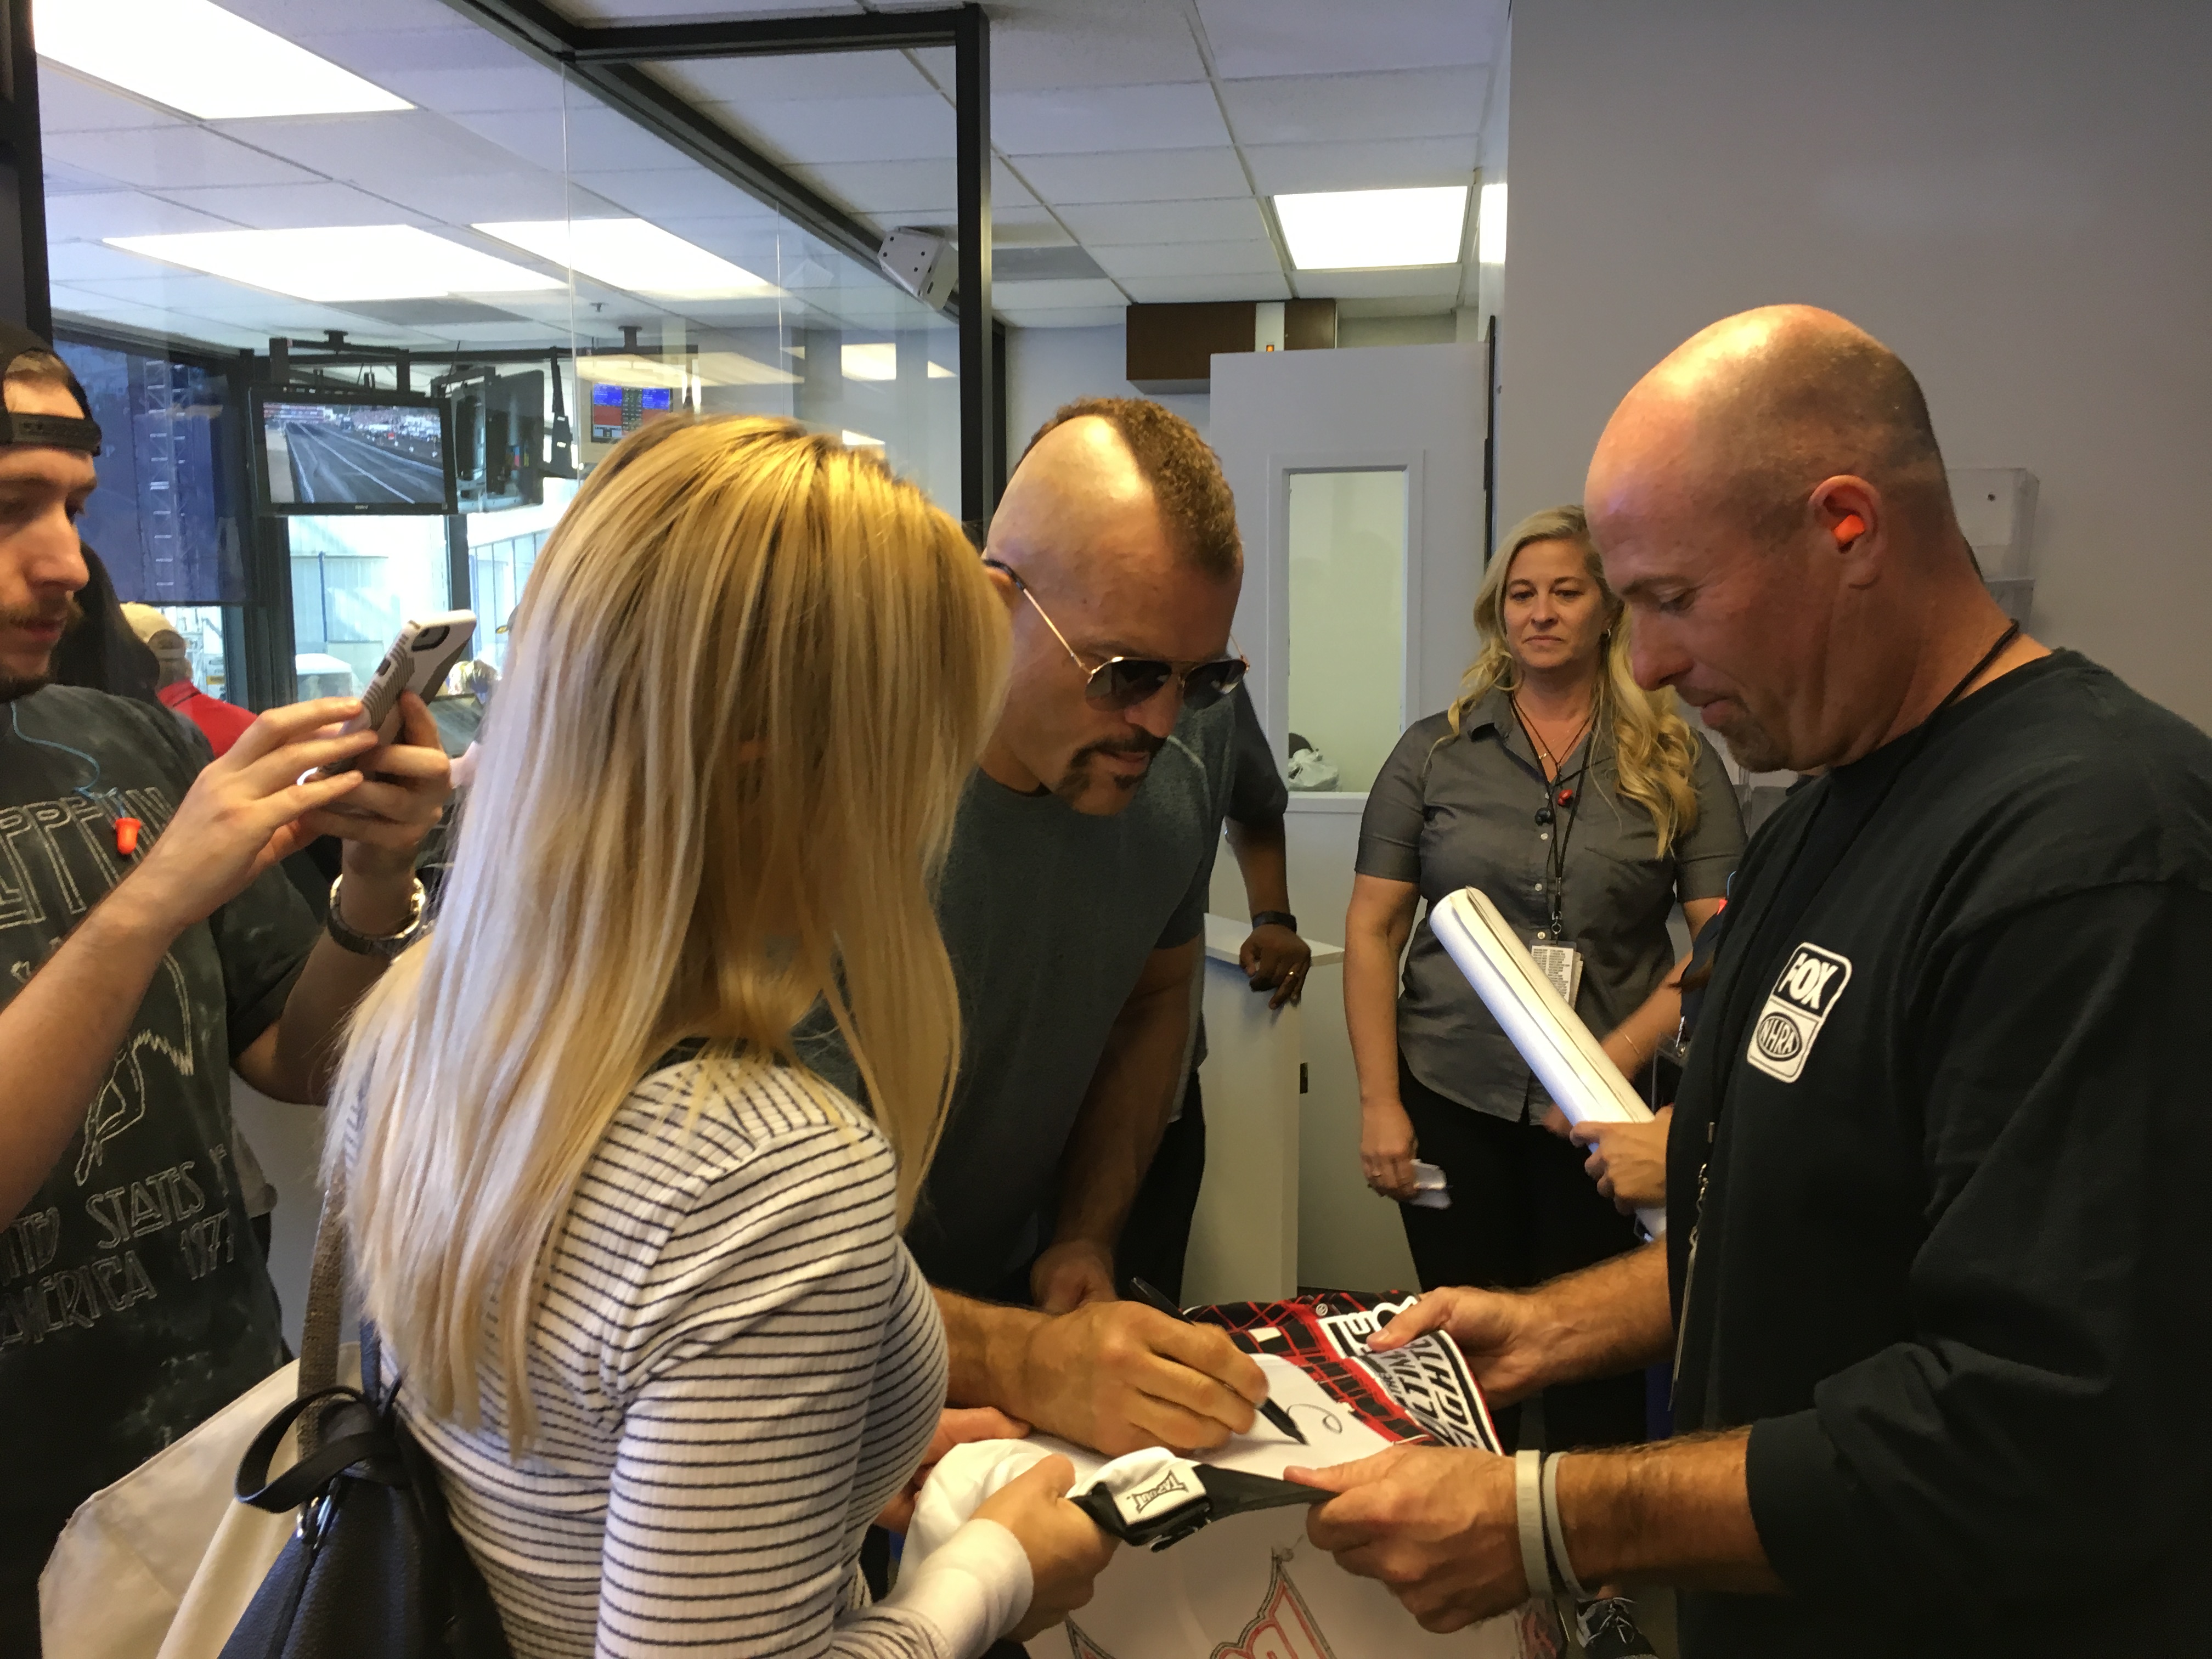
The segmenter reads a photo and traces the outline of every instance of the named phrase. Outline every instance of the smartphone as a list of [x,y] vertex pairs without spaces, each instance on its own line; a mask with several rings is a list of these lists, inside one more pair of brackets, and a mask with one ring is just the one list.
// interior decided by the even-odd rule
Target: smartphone
[[[398,737],[400,726],[399,697],[409,690],[428,702],[469,648],[477,619],[473,612],[463,610],[438,613],[404,623],[375,671],[362,698],[362,710],[340,728],[344,734],[374,728],[381,743],[388,744]],[[354,769],[359,763],[349,759],[325,769],[328,774]]]

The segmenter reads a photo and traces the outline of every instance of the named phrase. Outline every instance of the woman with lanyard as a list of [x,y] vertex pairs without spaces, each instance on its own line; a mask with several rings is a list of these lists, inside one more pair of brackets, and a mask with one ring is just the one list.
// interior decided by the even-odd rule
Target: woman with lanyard
[[[1630,674],[1626,611],[1605,580],[1579,506],[1537,513],[1516,526],[1492,562],[1474,604],[1480,651],[1454,705],[1407,729],[1373,785],[1364,817],[1346,934],[1345,1001],[1362,1098],[1362,1166],[1374,1191],[1403,1201],[1417,1196],[1416,1158],[1443,1170],[1449,1207],[1406,1203],[1401,1212],[1422,1285],[1526,1286],[1631,1249],[1638,1233],[1583,1173],[1583,1152],[1544,1129],[1549,1097],[1415,910],[1470,884],[1491,896],[1625,1073],[1637,1078],[1679,1020],[1668,920],[1679,902],[1694,934],[1717,910],[1744,842],[1736,799],[1718,756],[1685,721],[1670,693],[1644,693]],[[1644,1424],[1643,1378],[1632,1376],[1552,1390],[1543,1397],[1543,1440],[1549,1449],[1641,1440]],[[1396,969],[1410,933],[1401,994]]]

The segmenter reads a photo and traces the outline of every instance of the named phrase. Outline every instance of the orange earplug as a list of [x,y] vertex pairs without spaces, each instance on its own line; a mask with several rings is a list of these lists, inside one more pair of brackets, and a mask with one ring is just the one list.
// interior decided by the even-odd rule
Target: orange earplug
[[1863,519],[1856,514],[1847,514],[1835,526],[1832,532],[1839,546],[1846,545],[1866,533],[1867,527]]
[[142,826],[140,820],[134,817],[121,817],[115,821],[115,839],[118,855],[128,859],[136,852]]

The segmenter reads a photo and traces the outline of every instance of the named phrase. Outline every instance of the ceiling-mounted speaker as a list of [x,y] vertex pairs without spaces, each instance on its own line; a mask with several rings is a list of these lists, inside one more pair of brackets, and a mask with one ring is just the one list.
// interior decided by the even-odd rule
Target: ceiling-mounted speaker
[[879,247],[878,258],[882,270],[895,283],[933,309],[941,310],[951,293],[957,276],[957,260],[952,243],[934,233],[902,228],[889,233]]

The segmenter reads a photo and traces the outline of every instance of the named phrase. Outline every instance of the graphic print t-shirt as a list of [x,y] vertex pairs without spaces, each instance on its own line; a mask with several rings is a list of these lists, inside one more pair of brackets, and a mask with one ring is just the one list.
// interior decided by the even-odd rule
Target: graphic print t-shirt
[[[162,960],[82,1125],[38,1193],[0,1235],[0,1632],[9,1631],[58,1530],[81,1500],[126,1473],[268,1374],[283,1361],[274,1290],[250,1235],[229,1149],[231,1060],[274,1021],[316,934],[308,909],[279,870],[271,869],[204,923],[185,930]],[[0,1003],[12,997],[130,866],[118,854],[109,805],[143,821],[140,855],[166,826],[209,754],[199,733],[162,708],[91,690],[52,686],[0,711]]]

